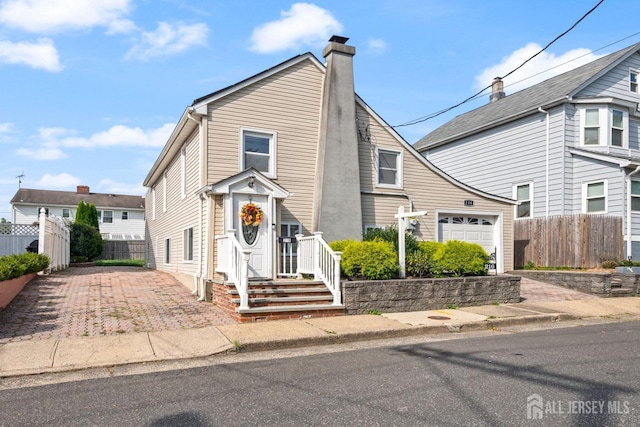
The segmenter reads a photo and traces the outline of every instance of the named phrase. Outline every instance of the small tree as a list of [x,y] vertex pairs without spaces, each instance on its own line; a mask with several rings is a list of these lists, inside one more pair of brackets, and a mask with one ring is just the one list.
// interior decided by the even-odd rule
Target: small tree
[[88,261],[91,261],[100,256],[103,250],[103,241],[100,232],[95,228],[93,226],[76,222],[70,225],[70,254],[73,259],[81,258]]
[[87,203],[82,200],[78,205],[75,219],[75,223],[80,224],[85,224],[93,227],[97,230],[99,230],[99,224],[97,210],[94,204]]

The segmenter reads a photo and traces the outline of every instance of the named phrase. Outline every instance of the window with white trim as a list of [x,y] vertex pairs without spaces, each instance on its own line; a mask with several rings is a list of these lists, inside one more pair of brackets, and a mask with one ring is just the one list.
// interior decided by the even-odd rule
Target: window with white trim
[[122,211],[121,214],[121,220],[125,221],[128,220],[128,211]]
[[583,184],[583,211],[586,213],[607,213],[607,181],[599,181],[597,182],[587,183]]
[[170,264],[171,262],[171,240],[170,238],[166,238],[164,244],[164,264]]
[[636,212],[640,212],[640,181],[631,180],[631,190],[630,188],[631,195],[631,210]]
[[607,107],[590,107],[580,108],[580,140],[582,145],[590,147],[602,146],[628,147],[628,140],[629,114],[626,109]]
[[640,93],[639,84],[639,80],[640,72],[637,70],[630,69],[629,76],[629,88],[630,92],[635,93]]
[[377,149],[377,170],[378,168],[377,183],[378,186],[396,187],[402,187],[402,154],[401,152],[384,149]]
[[193,248],[194,250],[193,241],[193,227],[191,227],[183,230],[183,261],[193,261]]
[[514,185],[513,196],[519,203],[515,208],[516,210],[516,218],[532,218],[532,195],[533,183],[525,183],[527,184]]
[[101,222],[104,223],[113,223],[113,211],[102,211],[102,217]]
[[71,212],[69,208],[63,208],[62,211],[62,217],[65,218],[70,218],[71,216]]
[[242,132],[242,150],[241,169],[243,170],[252,167],[268,176],[273,177],[276,175],[275,166],[275,156],[276,134],[268,132],[261,132],[243,129]]

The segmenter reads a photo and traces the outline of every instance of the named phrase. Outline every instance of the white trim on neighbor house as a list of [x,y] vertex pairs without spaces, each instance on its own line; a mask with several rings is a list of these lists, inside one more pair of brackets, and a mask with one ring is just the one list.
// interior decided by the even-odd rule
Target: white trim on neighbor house
[[[629,114],[627,108],[600,104],[595,104],[591,105],[581,105],[577,107],[579,114],[580,129],[579,136],[580,134],[579,146],[584,148],[603,147],[610,147],[628,148],[629,144]],[[622,113],[622,127],[616,128],[622,131],[621,141],[621,145],[613,145],[613,141],[614,119],[614,111]],[[587,129],[591,130],[592,134],[589,139],[590,143],[587,143]],[[592,113],[590,122],[586,122],[588,113]]]
[[[254,128],[242,127],[240,129],[239,156],[240,172],[250,167],[253,167],[269,178],[277,179],[277,132],[275,131]],[[260,153],[253,153],[252,156],[263,157],[268,156],[268,171],[261,170],[255,166],[245,164],[245,136],[248,136],[267,139],[269,144],[268,154]]]
[[515,183],[512,188],[512,195],[514,200],[520,201],[518,197],[518,188],[521,187],[528,186],[529,195],[528,199],[521,199],[524,201],[529,201],[529,214],[526,216],[519,216],[518,212],[520,207],[520,203],[514,207],[514,220],[523,219],[528,219],[533,217],[534,201],[534,185],[533,181],[525,182]]
[[629,91],[636,94],[640,93],[640,71],[636,70],[637,69],[630,68],[629,71]]
[[[194,243],[194,226],[191,226],[183,228],[182,233],[182,262],[186,264],[190,264],[194,262],[194,254],[195,250]],[[188,233],[190,229],[190,234]]]
[[[604,214],[608,213],[608,180],[598,180],[586,182],[582,182],[582,213],[595,214]],[[601,199],[599,198],[604,198],[604,210],[594,211],[588,211],[588,200]],[[603,184],[603,194],[601,195],[588,196],[588,186],[596,184]]]
[[[376,187],[400,189],[403,187],[403,151],[382,147],[376,147],[376,170],[377,174],[376,179]],[[395,169],[381,165],[381,155],[395,155],[395,160],[396,162]],[[381,182],[381,173],[383,170],[390,171],[394,171],[395,183],[387,183]]]
[[[630,190],[629,188],[630,193],[631,203],[631,212],[640,212],[640,179],[636,180],[632,179],[630,180],[631,186]],[[637,187],[637,192],[634,192],[634,182],[638,188]],[[637,205],[638,209],[634,209],[634,205]],[[635,199],[636,203],[633,203]]]

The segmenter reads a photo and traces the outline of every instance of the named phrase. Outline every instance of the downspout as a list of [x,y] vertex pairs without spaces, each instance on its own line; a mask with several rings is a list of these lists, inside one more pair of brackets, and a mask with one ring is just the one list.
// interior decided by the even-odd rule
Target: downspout
[[637,166],[635,170],[625,176],[626,180],[627,195],[626,200],[627,204],[626,209],[626,225],[627,243],[626,241],[627,249],[626,254],[628,258],[632,256],[632,245],[631,232],[632,222],[631,217],[632,213],[631,204],[632,200],[631,193],[631,176],[639,172],[640,172],[640,166]]
[[561,168],[561,206],[560,215],[564,216],[565,212],[565,193],[564,189],[566,188],[566,161],[567,163],[566,154],[566,117],[567,113],[566,108],[567,103],[563,105],[562,130],[562,135]]
[[[199,216],[200,242],[200,248],[198,258],[198,269],[194,278],[193,288],[192,295],[199,295],[198,301],[202,301],[205,296],[203,291],[202,293],[202,274],[203,276],[202,267],[202,243],[203,231],[202,222],[203,216],[202,212],[203,208],[203,201],[201,194],[199,198],[200,203]],[[187,118],[192,121],[198,125],[198,132],[201,137],[202,124],[201,120],[194,118],[192,114],[195,108],[191,107],[187,111]]]
[[202,239],[200,245],[204,240],[204,256],[201,256],[202,271],[200,283],[201,291],[200,297],[197,301],[206,301],[206,283],[208,276],[209,252],[209,226],[210,204],[211,198],[208,196],[206,196],[205,207],[204,222],[206,226],[201,226],[202,235]]
[[545,204],[545,217],[549,217],[549,184],[550,162],[550,113],[544,110],[540,107],[537,108],[540,113],[546,114],[546,154],[545,161],[546,165],[545,180],[545,191],[546,195]]

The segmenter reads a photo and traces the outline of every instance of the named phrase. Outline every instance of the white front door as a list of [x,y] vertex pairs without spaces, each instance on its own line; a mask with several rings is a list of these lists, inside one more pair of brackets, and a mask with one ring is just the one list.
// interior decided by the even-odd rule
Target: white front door
[[[234,210],[233,214],[234,220],[234,227],[236,231],[236,236],[242,247],[251,251],[248,274],[249,278],[270,278],[270,261],[269,257],[271,252],[269,249],[269,224],[270,224],[268,204],[268,197],[259,195],[234,194]],[[251,202],[262,210],[263,214],[262,220],[258,226],[244,226],[240,214],[244,206]]]

